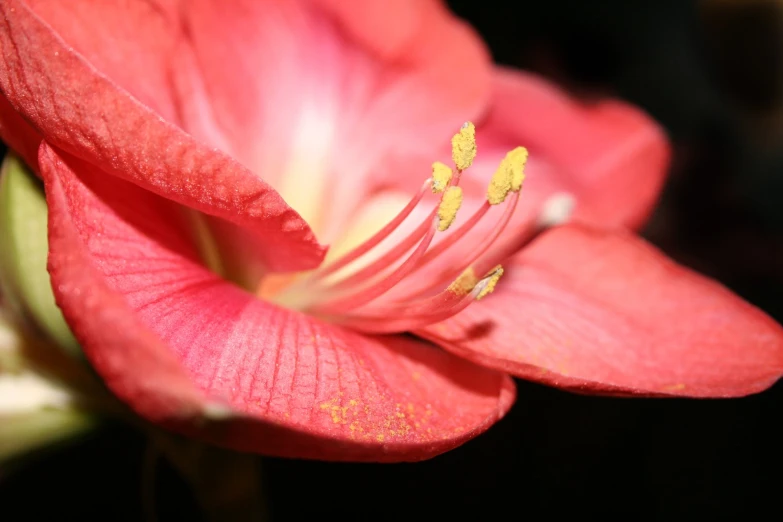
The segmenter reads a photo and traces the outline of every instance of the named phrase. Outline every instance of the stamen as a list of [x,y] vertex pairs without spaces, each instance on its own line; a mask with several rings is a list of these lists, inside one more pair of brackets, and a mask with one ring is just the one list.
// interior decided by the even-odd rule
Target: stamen
[[497,265],[477,286],[481,287],[477,296],[476,295],[476,300],[480,300],[493,292],[498,282],[504,273],[504,269],[501,265]]
[[[518,147],[506,155],[493,176],[487,191],[487,202],[479,208],[469,220],[464,223],[455,231],[428,251],[420,263],[420,267],[425,265],[441,254],[474,228],[474,227],[492,206],[505,201],[509,191],[520,192],[524,178],[524,168],[529,154],[524,147]],[[501,187],[502,193],[502,198],[498,200],[497,194],[493,194],[493,187]],[[501,223],[506,223],[505,214]],[[505,228],[505,224],[500,225]]]
[[[414,253],[417,262],[426,253],[436,229],[444,232],[454,220],[462,202],[462,190],[456,185],[459,181],[459,177],[453,177],[452,169],[437,161],[433,166],[433,177],[428,180],[417,195],[393,221],[372,238],[325,270],[315,272],[307,282],[315,284],[314,293],[325,295],[345,295],[356,289],[400,259],[413,245],[423,237],[427,237],[425,246],[420,245]],[[346,266],[374,247],[394,231],[421,199],[429,182],[434,193],[442,192],[439,205],[425,221],[390,251],[363,268],[344,279],[332,284],[324,283],[325,277]],[[396,273],[382,280],[378,287],[389,285],[389,289],[403,277]],[[417,268],[410,258],[402,265],[406,267],[406,274]],[[445,191],[435,189],[435,185],[444,185],[448,187]],[[359,295],[369,295],[369,290],[359,291]],[[318,282],[322,283],[322,288],[318,289]],[[340,299],[347,302],[348,298]],[[376,294],[380,295],[386,291]]]
[[476,224],[480,221],[491,207],[486,201],[472,216],[457,229],[451,233],[444,239],[427,252],[420,264],[420,267],[424,266],[437,257],[463,237],[474,228]]
[[475,126],[470,122],[465,122],[460,129],[460,131],[452,137],[452,158],[456,167],[459,171],[463,171],[470,167],[476,155],[477,151],[475,136]]
[[457,295],[464,295],[472,291],[475,287],[479,280],[476,275],[474,270],[471,266],[461,273],[447,289],[450,292]]
[[318,313],[324,313],[331,314],[337,312],[346,312],[364,304],[387,292],[412,271],[430,244],[434,237],[436,228],[433,223],[429,228],[428,232],[424,238],[411,255],[395,270],[380,281],[366,288],[344,298],[335,300],[322,307],[314,307],[311,311]]
[[[487,200],[469,220],[445,239],[431,249],[422,259],[417,269],[421,268],[440,255],[475,227],[491,206],[499,204],[505,201],[509,193],[513,193],[513,200],[506,208],[498,223],[493,229],[491,234],[475,249],[471,253],[465,262],[468,266],[480,258],[490,247],[502,233],[508,224],[515,210],[524,178],[524,169],[528,155],[527,150],[522,147],[518,147],[507,154],[501,162],[492,179],[487,190]],[[424,292],[432,290],[455,276],[455,270],[449,270],[423,288],[419,287],[410,289],[414,292]],[[402,295],[410,295],[404,289]]]
[[496,205],[502,203],[506,198],[509,192],[517,192],[521,189],[524,178],[524,170],[528,156],[528,151],[523,147],[518,147],[506,154],[492,178],[487,190],[487,199],[491,205]]
[[359,318],[387,318],[391,316],[400,317],[415,317],[431,315],[452,309],[456,306],[463,306],[464,297],[469,297],[468,301],[475,299],[479,291],[470,295],[479,283],[480,279],[475,279],[472,286],[468,288],[459,288],[459,291],[455,291],[450,287],[433,296],[406,301],[401,301],[383,305],[373,304],[369,305],[358,312],[349,314],[350,317]]
[[[512,199],[507,205],[497,224],[478,246],[471,250],[467,258],[462,260],[463,264],[460,266],[471,265],[477,261],[492,245],[500,236],[509,223],[514,212],[519,199],[519,192],[512,192]],[[457,276],[460,269],[455,267],[454,269],[447,270],[437,278],[431,281],[423,287],[419,287],[415,289],[415,293],[425,293],[431,291]],[[430,252],[434,253],[438,251],[438,255],[457,241],[448,242],[445,247],[439,251],[437,250],[450,239],[450,236],[440,244],[435,246]],[[418,267],[422,266],[427,262],[432,260],[425,257]],[[475,215],[483,215],[480,209]],[[461,231],[462,227],[455,232],[455,235]],[[490,207],[486,203],[483,207]],[[408,291],[404,293],[408,296]]]
[[346,266],[366,253],[377,245],[397,229],[419,203],[423,197],[433,180],[427,179],[417,193],[411,200],[397,215],[397,216],[369,239],[323,269],[317,271],[313,276],[321,278],[328,276]]
[[508,194],[511,190],[511,177],[510,172],[502,167],[497,169],[491,180],[487,190],[487,201],[492,205],[497,205],[505,201]]
[[439,220],[438,225],[438,230],[442,232],[447,230],[451,225],[455,219],[458,211],[462,204],[463,198],[462,189],[456,185],[448,188],[444,194],[437,210],[437,215]]
[[575,205],[575,201],[572,195],[568,193],[558,193],[548,198],[543,204],[535,222],[530,224],[530,226],[516,234],[512,241],[507,241],[493,253],[493,258],[498,259],[506,258],[532,242],[549,229],[567,222],[570,218]]
[[401,241],[391,250],[365,267],[342,280],[333,284],[328,288],[330,292],[340,292],[359,285],[397,261],[411,248],[419,241],[429,233],[434,236],[435,227],[432,224],[434,219],[436,219],[435,211],[433,211],[427,220],[420,224],[417,228]]
[[548,228],[562,224],[569,220],[575,206],[575,199],[571,194],[563,192],[552,195],[545,201],[541,212],[538,217],[538,226],[541,228]]
[[436,194],[445,191],[452,179],[453,175],[452,169],[441,162],[435,162],[432,166],[432,192]]
[[478,281],[472,268],[468,268],[445,290],[435,296],[410,302],[402,302],[384,306],[371,306],[363,313],[346,315],[340,322],[344,325],[368,333],[392,333],[414,330],[450,318],[465,309],[473,302],[482,298],[493,291],[503,272],[502,267],[498,265],[483,278]]
[[[463,202],[463,191],[459,184],[461,175],[473,163],[476,153],[475,126],[467,121],[452,138],[452,156],[456,170],[440,162],[432,163],[432,175],[402,210],[392,220],[370,238],[329,264],[306,275],[275,296],[277,300],[299,309],[362,331],[377,333],[387,333],[412,330],[446,319],[463,310],[473,302],[493,292],[503,273],[503,269],[499,264],[479,277],[497,258],[495,248],[491,256],[485,255],[508,225],[518,203],[528,152],[523,146],[510,151],[502,160],[487,189],[487,199],[468,219],[431,249],[435,234],[447,231],[454,222]],[[433,271],[434,275],[426,278],[420,269],[470,233],[493,206],[506,202],[506,207],[493,228],[482,235],[470,236],[476,242]],[[380,252],[374,251],[401,226],[430,190],[440,195],[438,204],[428,212],[428,217],[401,238]],[[345,273],[341,270],[362,259],[361,266]]]
[[520,191],[525,178],[524,170],[528,159],[529,154],[526,148],[522,147],[517,147],[509,152],[504,159],[508,161],[508,167],[512,173],[512,190],[516,192]]

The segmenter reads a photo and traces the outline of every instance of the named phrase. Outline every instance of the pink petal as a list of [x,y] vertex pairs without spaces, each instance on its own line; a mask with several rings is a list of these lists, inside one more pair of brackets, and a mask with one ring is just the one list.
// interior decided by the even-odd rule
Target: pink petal
[[[419,57],[415,53],[425,54],[426,50],[422,49],[421,40],[427,39],[426,24],[442,22],[437,18],[443,16],[446,10],[439,0],[394,0],[383,2],[366,2],[362,0],[309,0],[312,4],[317,5],[334,16],[341,28],[374,53],[390,60],[402,59],[412,61]],[[442,46],[448,42],[441,42]],[[454,49],[455,54],[460,54]]]
[[37,150],[40,145],[41,139],[35,130],[31,128],[0,93],[0,139],[9,147],[22,157],[27,165],[37,170]]
[[[534,75],[500,68],[495,71],[493,97],[487,117],[479,122],[477,133],[478,154],[473,164],[462,176],[461,183],[465,197],[454,229],[485,201],[487,185],[506,153],[517,146],[528,147],[530,155],[519,203],[507,228],[499,239],[484,255],[482,264],[492,266],[515,252],[534,234],[541,218],[560,195],[569,195],[575,203],[570,219],[604,228],[641,226],[648,216],[663,185],[669,160],[669,148],[665,137],[656,124],[636,108],[614,100],[607,100],[591,105],[579,102],[557,87]],[[504,205],[499,205],[487,213],[473,232],[451,248],[438,264],[433,264],[420,272],[422,281],[431,280],[446,266],[458,266],[496,226],[504,210]],[[399,175],[390,183],[391,187],[412,193],[421,181],[410,173],[426,170],[427,158],[414,155],[400,160],[394,166]],[[450,151],[443,149],[438,157],[429,159],[448,161]]]
[[513,383],[504,375],[479,368],[410,337],[367,337],[261,301],[218,278],[200,266],[194,249],[176,225],[182,220],[167,201],[124,182],[103,176],[82,162],[44,145],[40,154],[50,213],[50,269],[57,299],[91,362],[110,388],[140,414],[169,427],[231,448],[273,455],[338,460],[400,461],[424,459],[452,448],[487,429],[505,413],[514,399]]
[[326,241],[333,240],[357,202],[373,187],[401,174],[413,176],[420,184],[428,175],[428,165],[405,174],[390,166],[393,156],[421,153],[431,157],[463,121],[479,114],[487,103],[490,85],[488,54],[476,34],[449,14],[439,2],[400,1],[379,3],[314,1],[269,2],[249,1],[232,2],[229,9],[224,2],[202,0],[193,2],[181,14],[192,62],[175,75],[182,98],[188,101],[184,124],[192,133],[227,151],[284,193],[295,209],[297,193],[286,184],[292,174],[308,180],[308,189],[342,204],[314,210],[310,223],[318,226]]
[[451,319],[423,330],[421,334],[455,353],[483,365],[554,386],[591,393],[724,397],[748,395],[769,388],[783,373],[783,331],[779,325],[717,283],[675,264],[649,245],[630,234],[598,232],[572,225],[553,230],[513,258],[495,293]]
[[[496,166],[502,153],[518,145],[527,147],[532,158],[551,166],[546,180],[541,180],[531,171],[525,186],[533,192],[539,184],[573,193],[578,203],[574,218],[604,226],[638,227],[642,225],[651,212],[664,182],[671,153],[667,140],[660,127],[637,108],[616,100],[604,100],[594,103],[584,103],[571,98],[557,87],[534,75],[508,69],[498,69],[495,75],[493,101],[488,117],[479,128],[478,135],[486,145],[478,158]],[[498,156],[496,161],[489,158],[493,153]],[[485,169],[493,173],[494,166]]]
[[[68,3],[68,9],[76,9],[74,18],[50,13],[69,37],[90,38],[83,24],[91,22],[89,34],[96,33],[95,41],[78,41],[91,58],[132,54],[106,43],[115,27],[126,20],[132,28],[144,20],[146,28],[130,40],[140,42],[141,58],[113,64],[111,80],[71,47],[24,2],[13,0],[0,5],[5,27],[0,33],[0,88],[8,101],[48,142],[113,174],[180,203],[248,228],[272,247],[264,249],[264,260],[268,266],[279,270],[302,269],[317,265],[323,257],[323,251],[305,222],[291,210],[271,187],[229,157],[203,145],[163,118],[176,111],[172,101],[158,95],[162,86],[151,80],[150,84],[132,85],[136,99],[114,81],[163,73],[145,60],[157,52],[158,38],[165,35],[164,29],[154,30],[157,20],[141,12],[144,4],[132,1],[122,9],[93,9],[93,3]],[[97,53],[95,46],[101,43],[116,53]],[[126,72],[115,78],[120,69]],[[92,26],[107,27],[103,31]]]
[[[170,16],[155,2],[138,2],[127,0],[106,3],[89,0],[75,0],[67,2],[53,2],[45,0],[18,0],[4,9],[11,34],[9,41],[21,44],[19,50],[24,56],[27,45],[37,45],[38,54],[47,54],[48,40],[34,34],[41,31],[52,32],[95,69],[137,100],[171,122],[176,122],[177,102],[170,87],[170,72],[168,66],[176,57],[178,38]],[[24,42],[19,32],[23,27],[26,31],[24,36],[32,42]],[[36,22],[26,21],[27,16],[35,18]],[[47,28],[34,28],[42,22]],[[29,69],[25,74],[32,75],[35,69]],[[24,61],[29,66],[36,62]]]

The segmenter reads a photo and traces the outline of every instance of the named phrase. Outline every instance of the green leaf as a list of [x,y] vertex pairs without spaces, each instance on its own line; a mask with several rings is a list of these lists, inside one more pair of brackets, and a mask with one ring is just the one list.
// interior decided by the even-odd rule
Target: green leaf
[[45,408],[34,411],[9,415],[0,415],[0,462],[13,458],[18,458],[34,451],[85,433],[96,425],[95,418],[86,413],[74,408],[57,409],[53,408]]
[[11,458],[21,464],[16,458],[27,456],[33,452],[85,432],[97,424],[97,414],[116,411],[113,407],[113,400],[92,374],[83,359],[76,359],[68,356],[51,341],[40,336],[33,335],[17,321],[13,320],[0,305],[0,464]]
[[79,347],[55,302],[47,269],[48,244],[47,229],[48,210],[42,184],[24,165],[19,158],[9,153],[0,168],[0,286],[3,296],[15,313],[19,314],[56,342],[61,347],[71,355],[82,355]]
[[260,461],[257,455],[243,453],[221,448],[165,432],[152,427],[148,431],[152,450],[165,456],[191,486],[195,497],[201,505],[204,518],[211,522],[223,522],[264,521],[269,519],[259,467]]

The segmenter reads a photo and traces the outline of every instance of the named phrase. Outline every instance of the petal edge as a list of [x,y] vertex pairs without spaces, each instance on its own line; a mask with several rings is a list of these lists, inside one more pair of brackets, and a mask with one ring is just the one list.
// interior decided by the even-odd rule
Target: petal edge
[[511,260],[506,277],[493,295],[452,319],[421,332],[423,336],[475,362],[531,380],[586,393],[705,397],[730,397],[748,395],[769,388],[783,373],[783,329],[763,313],[719,284],[674,263],[644,241],[626,232],[604,232],[573,225],[550,231]]

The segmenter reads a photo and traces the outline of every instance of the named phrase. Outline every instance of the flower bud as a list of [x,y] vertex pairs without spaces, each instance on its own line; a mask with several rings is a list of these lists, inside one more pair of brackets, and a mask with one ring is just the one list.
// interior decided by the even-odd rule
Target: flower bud
[[12,311],[36,329],[43,333],[71,355],[76,355],[81,353],[78,345],[55,302],[47,269],[48,242],[47,233],[47,223],[48,211],[42,184],[15,155],[7,154],[0,168],[0,289],[4,300]]

